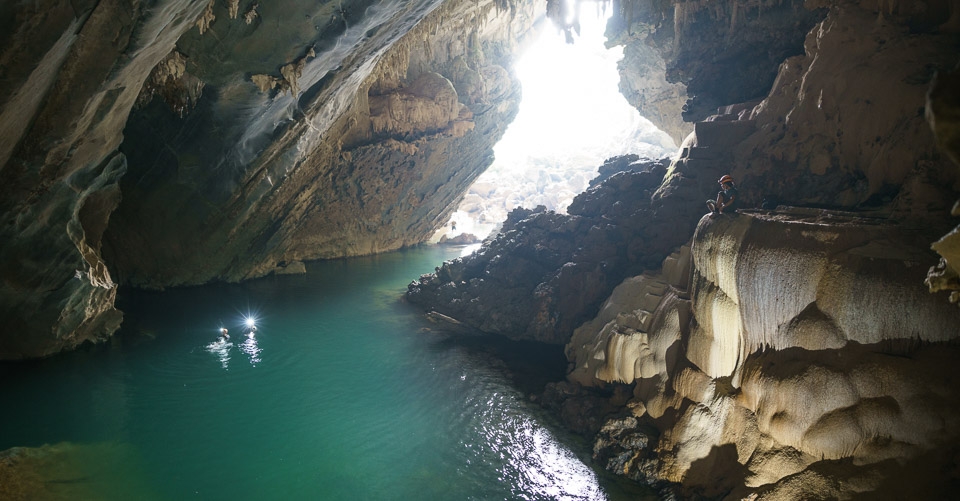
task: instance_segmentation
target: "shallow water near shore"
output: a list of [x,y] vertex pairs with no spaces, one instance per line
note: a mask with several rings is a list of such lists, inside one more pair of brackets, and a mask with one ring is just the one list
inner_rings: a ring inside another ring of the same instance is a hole
[[[119,305],[126,313],[124,325],[114,342],[41,361],[1,365],[0,448],[70,443],[60,454],[84,458],[73,463],[123,465],[89,471],[58,471],[54,480],[62,498],[156,499],[635,499],[648,493],[628,487],[598,471],[589,462],[589,445],[557,428],[551,417],[530,401],[526,392],[539,390],[547,380],[562,378],[565,367],[561,349],[486,339],[456,339],[433,328],[416,309],[400,300],[408,282],[459,253],[457,248],[425,247],[382,255],[310,264],[306,275],[272,277],[234,285],[217,285],[158,292],[122,291]],[[243,336],[244,317],[256,317],[258,330],[253,337]],[[219,326],[230,329],[229,342],[216,341]]]

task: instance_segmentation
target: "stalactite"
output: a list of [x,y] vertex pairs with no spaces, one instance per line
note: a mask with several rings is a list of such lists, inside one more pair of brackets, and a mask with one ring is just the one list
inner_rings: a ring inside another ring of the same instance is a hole
[[737,0],[732,1],[732,12],[730,18],[730,27],[729,29],[731,37],[734,32],[735,32],[736,28],[738,12],[738,4]]
[[253,21],[253,20],[259,16],[258,12],[259,4],[260,3],[254,2],[247,10],[244,15],[244,18],[247,25],[250,25]]
[[198,28],[201,35],[203,35],[209,28],[212,24],[216,18],[215,14],[213,12],[213,8],[216,0],[211,0],[207,7],[203,13],[196,22]]
[[239,0],[227,0],[228,14],[229,19],[237,19],[239,12]]
[[674,37],[673,48],[674,52],[678,51],[682,37],[681,36],[681,32],[683,25],[684,8],[683,8],[681,2],[674,5]]

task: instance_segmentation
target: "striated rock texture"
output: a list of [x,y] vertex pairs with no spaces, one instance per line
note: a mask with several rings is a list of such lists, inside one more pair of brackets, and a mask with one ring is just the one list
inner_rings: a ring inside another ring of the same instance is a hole
[[287,265],[311,259],[374,253],[422,242],[443,222],[471,181],[491,162],[491,148],[516,112],[520,89],[506,68],[517,46],[544,8],[532,2],[469,2],[430,0],[375,5],[366,1],[311,3],[281,2],[239,4],[191,0],[163,0],[146,5],[136,2],[68,2],[44,1],[0,5],[0,91],[0,212],[5,222],[0,231],[0,316],[8,327],[0,336],[0,359],[39,357],[110,336],[123,317],[113,306],[118,283],[158,288],[220,280],[234,281],[297,268]]
[[[425,241],[453,210],[459,197],[492,159],[492,148],[517,110],[519,87],[503,66],[536,15],[533,4],[446,2],[438,6],[425,1],[389,11],[367,9],[365,4],[262,5],[255,23],[214,22],[206,35],[190,32],[178,41],[178,49],[187,56],[187,70],[205,82],[204,97],[183,121],[156,102],[132,114],[123,146],[131,165],[120,186],[125,195],[108,228],[104,253],[120,281],[143,287],[197,284],[213,280],[235,281],[265,275],[290,262],[384,252]],[[278,39],[270,18],[310,18]],[[258,85],[249,74],[268,76],[276,85]]]
[[139,1],[71,2],[52,0],[33,2],[7,2],[0,6],[0,62],[0,211],[3,221],[0,231],[0,315],[6,327],[0,335],[0,359],[47,355],[89,341],[101,340],[118,328],[122,315],[113,306],[118,283],[101,256],[102,239],[111,214],[122,199],[118,183],[128,166],[126,157],[117,151],[126,119],[152,69],[171,52],[180,34],[188,29],[204,7],[200,1],[161,0],[146,8]]

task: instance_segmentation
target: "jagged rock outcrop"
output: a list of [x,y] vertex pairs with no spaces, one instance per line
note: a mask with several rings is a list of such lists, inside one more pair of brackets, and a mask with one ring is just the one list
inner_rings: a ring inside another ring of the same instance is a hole
[[621,173],[613,176],[601,185],[578,196],[564,215],[538,209],[517,209],[510,214],[499,235],[474,254],[444,263],[434,274],[425,275],[409,285],[407,295],[410,301],[486,332],[501,334],[514,339],[527,339],[558,344],[566,344],[575,327],[594,314],[599,304],[624,277],[656,266],[671,249],[686,240],[696,220],[691,211],[680,211],[669,205],[656,204],[652,194],[662,181],[666,169],[661,162],[647,162],[649,170]]
[[0,312],[8,327],[0,337],[0,358],[37,357],[107,337],[118,327],[122,315],[113,306],[118,283],[157,288],[219,280],[234,281],[290,269],[288,263],[385,251],[425,241],[456,206],[456,201],[490,161],[491,149],[516,111],[520,90],[504,66],[543,8],[532,2],[469,2],[424,0],[371,11],[368,0],[311,4],[291,2],[250,3],[167,0],[146,6],[135,2],[50,2],[2,5],[0,110],[0,212],[8,223],[2,228]]
[[621,172],[639,172],[663,168],[664,172],[670,163],[670,158],[665,158],[655,161],[648,158],[642,158],[635,154],[628,154],[607,159],[598,168],[598,173],[594,178],[590,180],[588,187],[593,188],[599,185],[607,179]]
[[785,58],[802,53],[804,36],[823,15],[823,10],[807,8],[804,0],[768,1],[725,0],[721,1],[671,1],[649,2],[634,0],[620,0],[613,3],[616,15],[607,28],[611,43],[625,45],[625,57],[621,67],[621,88],[628,100],[653,122],[666,131],[679,143],[690,129],[686,122],[700,121],[713,114],[719,106],[761,98],[767,93],[777,73],[778,66]]

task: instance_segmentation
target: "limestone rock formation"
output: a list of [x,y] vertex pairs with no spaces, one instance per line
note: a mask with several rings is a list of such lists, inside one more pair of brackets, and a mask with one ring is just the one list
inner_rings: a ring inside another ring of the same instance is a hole
[[[425,0],[372,9],[370,1],[237,3],[200,0],[165,0],[147,5],[135,2],[66,2],[54,0],[0,5],[0,72],[0,212],[3,216],[0,314],[8,327],[0,337],[0,358],[41,357],[109,336],[118,327],[122,315],[113,306],[118,283],[157,288],[219,280],[234,281],[280,271],[303,260],[380,252],[425,241],[453,209],[468,185],[490,162],[491,148],[515,113],[520,90],[505,66],[543,8],[532,2],[472,2]],[[379,106],[382,96],[402,97],[402,106]],[[393,119],[375,125],[385,109]]]
[[[125,197],[111,221],[104,253],[120,281],[143,287],[162,287],[219,280],[236,281],[272,273],[278,263],[377,253],[426,241],[454,208],[461,194],[489,163],[490,149],[516,111],[520,90],[510,76],[489,69],[507,63],[510,50],[530,27],[536,12],[532,3],[517,4],[503,11],[494,4],[446,3],[427,14],[410,4],[387,18],[361,16],[362,5],[296,5],[297,13],[321,25],[320,39],[312,24],[287,33],[283,52],[277,53],[275,35],[258,24],[213,24],[216,39],[190,31],[178,43],[198,78],[206,82],[204,99],[193,113],[180,121],[155,104],[131,115],[122,149],[127,152],[131,167],[121,184]],[[456,90],[465,70],[494,75],[470,98]],[[260,92],[248,74],[267,75],[281,83],[279,90]],[[258,12],[262,19],[288,14],[264,3]]]
[[607,45],[623,45],[624,57],[618,64],[618,69],[621,75],[620,90],[629,103],[661,130],[669,134],[676,144],[680,144],[692,130],[692,123],[683,120],[682,110],[687,100],[687,89],[683,83],[666,81],[666,62],[659,52],[646,42],[646,38],[652,35],[647,31],[634,32],[624,29],[618,33]]
[[868,208],[885,207],[903,218],[931,214],[941,220],[951,208],[957,186],[956,172],[939,151],[923,115],[926,90],[936,68],[952,68],[956,63],[957,35],[946,33],[909,33],[904,26],[886,18],[878,21],[876,12],[843,3],[831,9],[823,21],[807,36],[805,55],[785,60],[767,98],[742,117],[755,122],[757,131],[735,148],[733,175],[750,186],[748,195],[756,202],[771,194],[792,205],[816,203],[827,206]]
[[[949,215],[958,191],[957,174],[924,119],[925,95],[935,72],[956,67],[958,50],[955,6],[934,0],[890,3],[808,2],[806,38],[794,56],[731,62],[744,79],[756,80],[773,63],[764,91],[733,96],[712,91],[698,62],[682,55],[703,52],[708,63],[717,46],[733,47],[790,18],[784,11],[741,24],[735,2],[632,3],[620,8],[622,28],[647,19],[640,38],[659,52],[669,71],[688,77],[688,92],[699,95],[687,116],[710,114],[696,123],[658,186],[647,186],[641,203],[623,181],[640,174],[616,174],[579,197],[568,220],[548,214],[518,213],[502,233],[472,257],[449,263],[409,286],[410,298],[481,329],[513,336],[567,343],[571,382],[553,386],[543,400],[581,433],[596,437],[594,458],[611,471],[689,497],[748,499],[940,498],[952,496],[960,482],[954,463],[960,447],[960,393],[954,388],[960,320],[943,291],[931,296],[921,284],[933,255],[928,245],[956,225]],[[601,246],[606,228],[627,225],[642,245],[628,237],[614,240],[625,261],[600,251],[603,263],[614,262],[600,289],[587,281],[551,281],[562,272],[538,270],[524,275],[535,263],[551,263],[561,227],[564,242],[573,242],[572,265]],[[728,172],[738,181],[745,214],[702,218],[704,200],[717,192],[717,179]],[[948,291],[957,283],[949,268],[950,245],[936,245],[947,257],[930,283]],[[940,102],[927,113],[948,130],[952,115]],[[631,387],[632,397],[615,407],[607,394]],[[800,9],[798,1],[752,8]],[[484,292],[484,282],[514,280]],[[492,292],[511,291],[503,304]],[[587,321],[575,326],[568,311]],[[702,34],[686,28],[704,22]],[[712,28],[706,20],[727,20]],[[715,90],[737,87],[729,81]],[[657,225],[669,220],[671,232]]]
[[[926,110],[928,120],[941,148],[960,167],[960,71],[940,73],[934,80],[928,93]],[[925,281],[933,293],[942,290],[951,290],[950,301],[960,306],[960,225],[934,243],[932,247],[941,257],[937,266],[931,268]],[[960,199],[954,205],[950,215],[960,218]]]
[[[827,498],[880,489],[885,476],[894,474],[890,458],[917,468],[960,447],[960,394],[951,383],[960,321],[950,305],[927,294],[917,282],[927,255],[916,229],[842,213],[798,209],[736,216],[704,217],[689,252],[684,251],[664,263],[661,273],[631,278],[616,288],[596,319],[580,327],[566,350],[576,367],[570,378],[586,385],[634,381],[634,398],[628,405],[633,415],[657,430],[644,432],[645,441],[635,444],[603,438],[606,449],[613,445],[630,460],[617,463],[620,474],[647,481],[677,483],[685,493],[715,496],[722,494]],[[951,480],[929,472],[914,480],[916,492],[943,495]],[[829,486],[838,479],[850,482],[857,476],[857,487]],[[814,476],[822,481],[796,484],[797,475]]]
[[126,120],[153,68],[172,51],[179,35],[191,27],[205,5],[202,1],[162,0],[147,9],[139,2],[51,2],[5,3],[0,9],[4,25],[0,39],[0,58],[3,62],[0,98],[0,209],[4,222],[0,231],[0,316],[6,323],[0,338],[0,358],[42,356],[109,336],[119,325],[122,316],[113,306],[118,282],[101,256],[102,240],[112,212],[122,198],[118,184],[129,164],[123,154],[117,152]]
[[776,75],[779,64],[786,58],[803,52],[803,37],[822,16],[822,10],[808,10],[802,0],[769,2],[736,0],[648,2],[633,0],[614,1],[616,15],[607,28],[611,43],[625,44],[625,58],[621,66],[621,88],[628,99],[641,113],[670,134],[679,143],[689,130],[689,124],[683,125],[678,115],[682,110],[683,121],[695,123],[713,114],[719,106],[748,101],[765,95]]

